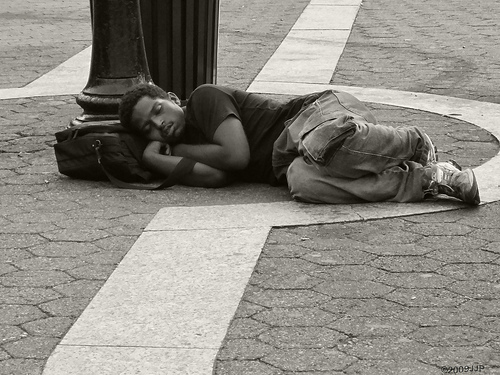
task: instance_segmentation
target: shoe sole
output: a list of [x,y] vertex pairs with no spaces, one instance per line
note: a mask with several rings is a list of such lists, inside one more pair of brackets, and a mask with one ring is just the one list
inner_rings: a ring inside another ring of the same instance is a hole
[[476,178],[474,172],[470,169],[468,169],[463,172],[466,172],[472,182],[472,186],[470,190],[464,195],[464,199],[463,199],[466,203],[474,205],[479,205],[480,203],[480,198],[478,186]]

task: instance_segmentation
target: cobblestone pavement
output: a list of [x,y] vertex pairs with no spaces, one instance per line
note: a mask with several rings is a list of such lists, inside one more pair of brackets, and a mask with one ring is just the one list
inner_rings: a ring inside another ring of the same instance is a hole
[[0,14],[0,33],[2,37],[0,41],[1,61],[0,78],[0,88],[13,88],[22,87],[54,68],[91,44],[91,32],[89,4],[89,0],[46,0],[42,1],[32,0],[25,0],[20,2],[3,0],[1,5]]
[[[499,307],[500,269],[498,203],[478,208],[434,214],[356,223],[273,229],[218,356],[215,374],[437,374],[441,366],[485,366],[484,373],[500,373]],[[54,133],[82,111],[71,96],[4,100],[0,102],[0,224],[0,375],[39,375],[49,354],[102,285],[159,208],[170,205],[246,203],[289,199],[286,190],[262,186],[237,185],[226,189],[208,190],[179,187],[159,192],[117,190],[102,182],[71,181],[58,175],[51,147]],[[405,89],[495,102],[499,78],[498,51],[494,48],[500,34],[493,16],[500,11],[498,2],[484,0],[473,6],[462,1],[427,1],[365,0],[333,80],[334,84]],[[0,87],[20,87],[90,44],[88,5],[87,1],[43,1],[12,2],[0,15],[2,33]],[[308,1],[279,2],[230,0],[221,2],[219,83],[245,88],[266,62]],[[478,166],[498,152],[498,145],[488,133],[460,121],[423,112],[370,104],[381,122],[421,126],[437,141],[443,160],[451,156],[465,166]]]
[[[356,223],[273,229],[219,353],[214,373],[218,375],[277,374],[431,374],[479,371],[489,374],[500,374],[500,255],[498,203],[477,209]],[[498,103],[499,70],[498,33],[492,11],[500,6],[491,0],[472,5],[459,0],[446,2],[432,1],[366,1],[362,6],[343,55],[332,78],[332,84],[396,89],[437,94]],[[463,165],[478,163],[489,147],[493,155],[499,147],[488,135],[470,128],[461,130],[447,119],[420,112],[412,113],[389,107],[376,107],[374,112],[384,122],[425,126],[441,151],[441,160],[458,157]]]

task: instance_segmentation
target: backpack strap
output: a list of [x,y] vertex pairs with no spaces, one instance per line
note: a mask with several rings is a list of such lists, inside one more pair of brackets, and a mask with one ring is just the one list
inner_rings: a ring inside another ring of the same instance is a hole
[[174,169],[167,178],[160,182],[155,184],[142,184],[125,182],[113,176],[102,163],[99,149],[101,145],[97,144],[94,148],[96,153],[98,163],[103,171],[111,182],[117,187],[126,189],[145,190],[155,190],[170,187],[176,185],[182,177],[190,173],[196,163],[194,160],[183,157],[177,164]]

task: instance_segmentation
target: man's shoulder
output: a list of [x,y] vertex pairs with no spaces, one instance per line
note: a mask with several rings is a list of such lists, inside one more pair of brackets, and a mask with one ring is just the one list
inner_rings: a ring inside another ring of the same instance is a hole
[[199,86],[193,91],[192,96],[193,96],[218,93],[223,93],[231,95],[234,95],[238,90],[227,87],[214,84],[203,84]]

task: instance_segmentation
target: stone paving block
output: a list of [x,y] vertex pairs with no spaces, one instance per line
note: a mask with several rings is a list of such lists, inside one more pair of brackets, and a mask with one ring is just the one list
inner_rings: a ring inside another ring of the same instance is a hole
[[65,240],[78,242],[91,241],[109,237],[110,235],[107,231],[96,229],[77,228],[79,229],[67,229],[51,231],[43,233],[44,237],[52,241],[61,241]]
[[[367,251],[372,247],[365,243],[351,239],[347,238],[343,238],[340,233],[339,238],[335,238],[335,241],[332,241],[330,232],[330,237],[314,237],[310,233],[307,238],[305,236],[301,238],[300,245],[315,252],[321,251],[344,250]],[[322,236],[326,236],[323,233]]]
[[317,285],[323,282],[322,280],[314,277],[310,276],[303,271],[302,272],[292,272],[285,274],[277,276],[271,277],[265,277],[265,279],[261,281],[252,282],[252,284],[263,288],[282,289],[307,289],[312,288]]
[[49,287],[66,283],[74,279],[67,274],[60,271],[16,271],[0,277],[0,283],[4,286],[13,286],[18,287],[22,286],[27,287]]
[[499,254],[493,253],[495,252],[485,251],[487,248],[487,246],[480,250],[474,249],[470,247],[466,248],[446,249],[442,249],[436,250],[426,255],[430,258],[442,261],[446,261],[447,264],[454,263],[488,263],[493,261],[499,258]]
[[485,240],[492,242],[500,242],[500,234],[498,231],[494,231],[487,229],[478,229],[471,233],[471,235],[475,238]]
[[441,367],[442,366],[452,367],[459,366],[467,366],[483,364],[491,374],[491,363],[497,360],[499,352],[496,352],[490,348],[486,347],[458,346],[451,342],[449,342],[449,346],[443,346],[431,348],[424,353],[423,353],[421,358],[423,362]]
[[395,316],[404,321],[410,322],[422,327],[435,326],[444,326],[448,325],[453,326],[469,326],[474,324],[481,316],[476,313],[470,311],[463,308],[463,306],[459,306],[457,307],[422,308],[419,307],[406,309],[404,311],[398,312]]
[[98,240],[92,243],[100,248],[100,249],[105,250],[106,253],[111,252],[120,252],[124,253],[130,249],[137,239],[137,236],[133,235],[128,235],[124,236],[115,236],[111,238],[106,238]]
[[13,272],[18,271],[18,268],[15,267],[10,264],[0,264],[0,276]]
[[500,284],[497,282],[490,282],[474,280],[466,280],[462,281],[457,281],[447,286],[446,289],[455,293],[459,294],[468,298],[485,299],[489,299],[500,300]]
[[405,229],[409,232],[415,233],[427,236],[440,235],[444,234],[444,233],[448,236],[463,236],[473,232],[475,229],[472,227],[459,223],[437,223],[420,223],[414,224]]
[[323,348],[336,348],[338,344],[346,340],[347,336],[339,332],[329,328],[323,327],[275,327],[267,330],[258,336],[259,340],[276,348],[286,349],[289,348],[298,348],[309,349],[314,348],[318,349]]
[[286,244],[271,244],[267,243],[262,250],[262,254],[268,257],[276,257],[280,258],[285,257],[296,258],[308,253],[310,251],[305,248],[298,245]]
[[16,341],[26,336],[28,334],[18,327],[13,325],[0,325],[0,345],[2,345],[7,342]]
[[255,338],[261,333],[268,329],[268,325],[250,318],[246,319],[241,318],[233,319],[227,331],[226,338],[231,339],[236,339]]
[[85,308],[90,302],[90,298],[71,298],[65,297],[50,302],[44,303],[39,305],[40,309],[44,311],[53,316],[64,317],[78,317],[82,313]]
[[46,240],[37,234],[18,234],[0,233],[0,249],[2,249],[2,253],[4,253],[3,249],[7,249],[7,250],[15,248],[25,248],[47,242]]
[[394,287],[418,289],[437,288],[441,288],[453,282],[453,279],[437,274],[433,273],[411,272],[398,272],[396,273],[387,273],[377,278],[377,281]]
[[400,361],[396,360],[392,361],[385,361],[368,360],[364,361],[359,361],[348,368],[343,372],[347,375],[363,374],[378,375],[421,375],[438,373],[436,367],[424,364],[418,361]]
[[488,264],[480,263],[476,264],[472,263],[462,263],[458,264],[452,264],[445,266],[439,270],[439,273],[447,276],[456,280],[476,280],[483,281],[500,282],[500,265],[494,264]]
[[9,288],[0,287],[0,304],[20,304],[31,304],[35,305],[41,303],[50,301],[61,297],[60,294],[50,289],[45,288],[7,287]]
[[433,247],[427,247],[423,245],[413,243],[409,244],[393,244],[389,242],[383,245],[369,246],[364,250],[370,253],[382,256],[407,256],[414,255],[414,256],[427,254],[433,251]]
[[397,319],[390,317],[358,317],[347,316],[339,319],[328,325],[328,327],[344,333],[350,337],[356,336],[354,337],[362,336],[366,337],[375,336],[401,336],[411,332],[417,329],[416,325]]
[[256,291],[249,293],[245,293],[243,298],[248,301],[267,307],[313,307],[331,299],[331,298],[323,294],[317,293],[315,291],[307,290],[264,290],[260,291]]
[[233,339],[227,341],[225,346],[220,350],[219,355],[219,359],[223,361],[232,360],[254,360],[258,359],[262,357],[272,349],[272,347],[261,341],[254,339]]
[[67,297],[88,297],[90,298],[94,296],[96,292],[100,289],[103,284],[103,282],[99,280],[78,280],[54,287],[54,290]]
[[235,314],[235,318],[247,318],[252,317],[262,311],[268,310],[264,307],[247,301],[241,301]]
[[68,258],[55,258],[37,257],[33,257],[35,258],[26,259],[12,262],[15,266],[22,270],[28,271],[41,270],[60,271],[64,271],[74,269],[85,264],[83,260]]
[[0,324],[11,325],[16,325],[46,317],[46,315],[41,310],[34,306],[26,305],[0,305]]
[[484,316],[500,316],[500,310],[498,310],[498,299],[474,299],[476,300],[471,300],[464,303],[459,307]]
[[[484,250],[490,252],[497,254],[500,254],[500,242],[491,242],[483,247]],[[497,259],[498,261],[498,258]]]
[[[472,321],[471,325],[478,328],[484,330],[482,331],[490,332],[498,334],[500,333],[500,318],[496,317],[483,317],[479,319]],[[497,335],[497,338],[500,338],[500,335]]]
[[10,359],[0,362],[0,375],[10,375],[14,374],[31,375],[41,375],[43,368],[44,360],[24,359]]
[[409,244],[414,243],[421,239],[424,236],[417,234],[408,232],[403,230],[397,231],[382,231],[381,228],[375,228],[372,233],[367,233],[351,234],[350,237],[356,240],[372,245],[386,245],[388,242],[392,244]]
[[364,264],[376,257],[363,251],[352,249],[350,250],[341,250],[319,251],[312,251],[307,254],[302,256],[301,258],[315,264],[324,265],[349,265]]
[[431,327],[421,327],[406,336],[412,339],[429,345],[433,347],[440,346],[483,346],[495,336],[490,333],[481,330],[477,328],[466,326],[435,326]]
[[253,375],[257,374],[262,375],[285,375],[281,370],[274,367],[258,361],[252,361],[244,360],[242,361],[218,361],[215,366],[214,373],[221,375]]
[[346,315],[353,316],[362,316],[387,317],[394,316],[399,312],[406,312],[407,308],[398,303],[393,302],[382,298],[356,299],[340,298],[342,299],[334,299],[321,305],[321,308],[332,313],[336,316],[342,316]]
[[92,280],[107,280],[115,268],[115,265],[91,264],[92,265],[87,265],[69,270],[67,272],[68,274],[77,279]]
[[354,338],[338,348],[348,355],[354,356],[361,360],[380,360],[417,361],[430,347],[429,345],[403,337],[389,337],[366,337]]
[[375,280],[381,277],[387,273],[382,270],[370,266],[364,265],[337,265],[339,266],[325,267],[319,268],[315,270],[310,273],[311,275],[331,282],[335,282],[337,280]]
[[55,338],[39,337],[34,337],[30,336],[19,340],[14,342],[8,343],[3,345],[4,350],[8,352],[13,358],[38,359],[46,359],[54,349],[59,340]]
[[334,314],[325,311],[318,308],[309,308],[273,308],[259,312],[252,317],[256,320],[262,322],[274,327],[298,326],[307,327],[320,326],[325,326],[337,318]]
[[466,301],[468,299],[459,293],[454,293],[448,290],[438,289],[407,289],[399,288],[384,296],[387,300],[395,302],[408,307],[452,307],[457,306]]
[[265,274],[269,276],[278,275],[282,275],[295,272],[298,270],[305,271],[313,271],[319,268],[318,266],[307,261],[302,259],[292,258],[271,258],[273,259],[262,258],[257,264],[255,268],[255,273]]
[[369,265],[384,270],[391,272],[430,272],[435,271],[445,264],[439,261],[422,256],[389,256],[387,257],[380,257],[370,262]]
[[32,335],[37,336],[47,336],[61,338],[68,330],[74,322],[74,320],[66,317],[49,317],[44,319],[38,320],[23,324],[22,327],[25,331]]
[[499,227],[500,221],[496,214],[494,216],[494,206],[488,206],[483,210],[475,211],[473,215],[470,211],[468,215],[461,215],[459,222],[466,225],[470,226],[474,228],[483,229],[495,229]]
[[375,282],[367,280],[362,280],[358,281],[354,280],[350,280],[344,281],[340,280],[334,283],[325,282],[315,287],[314,290],[334,298],[370,298],[384,296],[391,292],[394,288]]
[[[37,234],[46,230],[55,230],[58,228],[54,225],[52,225],[45,223],[11,223],[4,226],[3,230],[5,233],[16,234]],[[12,179],[23,180],[18,175],[14,175]],[[35,183],[33,180],[28,183]],[[7,180],[9,179],[4,179]]]
[[487,240],[483,240],[469,236],[456,236],[440,235],[438,236],[428,236],[421,239],[417,244],[428,248],[434,250],[438,252],[443,251],[447,253],[462,249],[465,250],[469,249],[473,250],[480,249],[489,244]]
[[52,242],[52,241],[47,244],[31,247],[29,248],[29,252],[36,256],[53,258],[54,257],[64,257],[75,258],[84,256],[88,254],[92,254],[100,251],[100,248],[95,245],[95,244],[83,242],[66,241],[56,242],[58,241]]
[[262,361],[285,371],[293,371],[297,372],[312,371],[341,371],[357,360],[353,357],[345,354],[335,349],[275,349],[263,358]]

